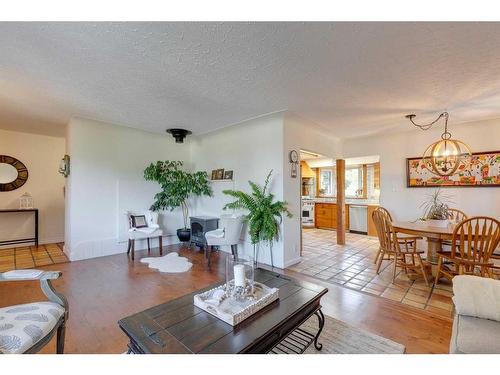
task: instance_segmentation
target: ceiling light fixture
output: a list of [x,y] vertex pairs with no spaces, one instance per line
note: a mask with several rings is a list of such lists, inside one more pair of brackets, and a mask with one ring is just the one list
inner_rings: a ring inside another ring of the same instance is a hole
[[175,128],[171,128],[166,130],[166,132],[170,134],[175,138],[175,142],[178,143],[183,143],[184,139],[187,135],[191,135],[193,133],[190,131],[185,129]]
[[308,151],[301,149],[300,148],[300,153],[308,155],[316,158],[320,157],[320,155],[316,153]]
[[423,160],[428,162],[431,172],[440,176],[450,176],[456,173],[458,167],[462,164],[467,164],[472,154],[468,145],[461,141],[453,139],[451,134],[447,129],[449,116],[448,112],[444,112],[439,115],[437,119],[428,124],[421,125],[414,122],[415,114],[406,115],[405,117],[409,119],[413,125],[423,130],[428,130],[443,117],[445,118],[445,128],[440,140],[435,142],[428,146],[423,155]]

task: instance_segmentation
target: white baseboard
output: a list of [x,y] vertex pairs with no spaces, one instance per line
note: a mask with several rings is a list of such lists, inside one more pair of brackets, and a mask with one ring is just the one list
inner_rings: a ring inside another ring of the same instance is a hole
[[[65,253],[71,261],[81,260],[106,256],[118,254],[127,252],[128,241],[118,241],[117,238],[107,238],[105,239],[96,239],[82,242],[69,246],[64,245],[64,251]],[[162,237],[162,245],[166,246],[179,243],[178,237],[174,236]],[[142,240],[136,240],[135,247],[136,251],[147,249],[147,239]],[[152,239],[151,246],[154,247],[158,246],[157,239]]]
[[59,243],[63,243],[65,239],[64,240],[64,236],[62,237],[47,238],[41,239],[39,240],[39,244],[48,244]]
[[287,268],[296,264],[302,261],[302,257],[297,257],[299,258],[296,258],[285,263],[285,267],[283,268]]

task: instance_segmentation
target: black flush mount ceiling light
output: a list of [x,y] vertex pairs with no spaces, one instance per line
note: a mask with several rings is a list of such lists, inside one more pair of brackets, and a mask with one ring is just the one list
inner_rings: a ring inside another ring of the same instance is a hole
[[175,139],[176,143],[183,143],[184,139],[187,135],[191,135],[193,133],[190,131],[185,129],[175,128],[170,128],[172,129],[167,129],[166,132],[172,135]]

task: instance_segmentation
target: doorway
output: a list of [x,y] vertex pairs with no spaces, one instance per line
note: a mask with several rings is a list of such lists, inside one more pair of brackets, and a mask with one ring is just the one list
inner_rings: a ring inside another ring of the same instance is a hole
[[346,210],[345,214],[346,236],[346,245],[338,245],[336,236],[337,218],[336,194],[337,186],[337,181],[335,160],[313,152],[301,150],[300,154],[301,164],[301,262],[292,268],[304,273],[324,279],[329,279],[343,272],[353,272],[342,277],[353,276],[358,267],[361,272],[370,265],[378,244],[374,231],[370,222],[370,214],[378,205],[380,190],[380,165],[378,156],[369,156],[345,159],[346,165],[345,180]]

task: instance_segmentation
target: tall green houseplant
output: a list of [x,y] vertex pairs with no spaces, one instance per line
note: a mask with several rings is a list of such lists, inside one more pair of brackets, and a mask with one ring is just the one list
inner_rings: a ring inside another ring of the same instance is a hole
[[279,227],[282,221],[284,214],[291,219],[292,215],[287,207],[287,203],[283,201],[274,201],[275,195],[267,191],[272,173],[272,169],[268,174],[263,187],[251,181],[248,181],[251,188],[250,194],[241,191],[229,190],[224,190],[223,193],[237,199],[225,205],[223,209],[242,209],[247,210],[246,220],[248,223],[251,242],[254,246],[254,261],[257,262],[256,253],[256,247],[261,243],[266,243],[270,246],[271,264],[273,268],[273,261],[272,250],[273,242],[279,240]]
[[202,171],[190,173],[181,169],[183,165],[182,161],[168,161],[158,161],[149,165],[144,171],[144,178],[148,181],[154,181],[160,183],[161,191],[154,196],[155,201],[151,207],[151,210],[156,211],[167,209],[172,211],[179,206],[182,210],[184,222],[184,228],[177,230],[179,239],[185,241],[189,240],[188,225],[189,214],[188,199],[192,196],[211,196],[212,192],[207,173]]

